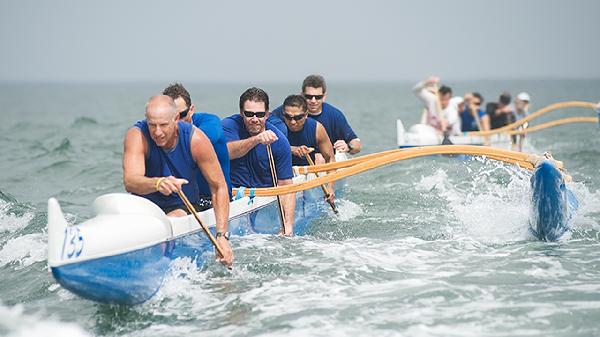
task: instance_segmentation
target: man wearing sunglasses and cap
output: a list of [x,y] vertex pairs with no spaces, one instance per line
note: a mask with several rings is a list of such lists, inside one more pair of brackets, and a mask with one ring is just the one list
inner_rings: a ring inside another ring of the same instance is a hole
[[[256,87],[248,88],[240,97],[239,104],[240,113],[227,117],[221,121],[226,139],[231,165],[231,182],[234,187],[273,187],[273,182],[266,145],[270,145],[275,165],[278,186],[292,184],[293,173],[292,168],[292,156],[289,142],[282,132],[267,120],[269,116],[269,98],[266,92]],[[295,193],[280,196],[285,217],[284,219],[285,235],[293,235],[294,212],[296,202]]]
[[[520,92],[515,99],[514,110],[516,122],[528,116],[529,112],[529,108],[530,98],[529,94],[525,92]],[[523,145],[525,138],[526,134],[518,135],[518,140],[513,140],[513,143],[516,143],[517,149],[518,151],[522,151]],[[523,130],[528,127],[528,123],[525,123],[519,126],[518,130]]]
[[[343,113],[335,107],[325,102],[327,95],[326,91],[327,87],[323,76],[319,75],[309,75],[304,80],[302,84],[302,95],[306,101],[308,109],[308,116],[321,123],[325,129],[334,147],[337,152],[346,152],[350,154],[358,154],[361,150],[361,142],[352,129]],[[272,112],[282,120],[283,106],[280,106]]]
[[[173,99],[177,107],[178,115],[179,120],[192,124],[201,130],[209,139],[218,158],[231,198],[230,164],[226,141],[222,128],[220,118],[215,115],[203,112],[199,112],[195,111],[195,104],[192,103],[190,94],[182,84],[178,83],[173,83],[163,90],[163,95],[167,95]],[[208,183],[202,173],[198,171],[197,176],[197,182],[200,196],[199,203],[204,208],[211,208],[211,194]]]

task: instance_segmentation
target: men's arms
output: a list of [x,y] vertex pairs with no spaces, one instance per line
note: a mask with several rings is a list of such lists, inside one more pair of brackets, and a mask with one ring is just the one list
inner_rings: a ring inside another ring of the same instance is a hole
[[[291,193],[289,194],[281,195],[280,198],[284,213],[285,218],[284,219],[285,234],[290,236],[293,235],[294,214],[296,205],[296,193]],[[292,179],[284,179],[278,181],[278,186],[283,186],[292,184]]]
[[231,160],[243,157],[245,155],[258,144],[266,145],[275,142],[278,138],[274,132],[270,130],[266,130],[257,135],[249,137],[250,138],[234,141],[228,142],[227,144],[229,156]]
[[[326,163],[330,163],[335,162],[335,157],[332,145],[327,133],[325,129],[321,124],[317,122],[316,134],[316,138],[319,150],[323,157]],[[329,198],[332,202],[334,197],[334,183],[330,182],[328,185],[328,191],[330,194]],[[360,141],[359,146],[360,148]]]

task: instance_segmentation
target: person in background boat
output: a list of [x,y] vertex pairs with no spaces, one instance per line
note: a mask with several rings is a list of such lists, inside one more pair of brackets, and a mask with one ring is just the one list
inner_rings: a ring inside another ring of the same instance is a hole
[[465,94],[464,99],[465,103],[465,107],[460,114],[461,124],[461,132],[480,131],[488,131],[490,127],[489,117],[481,108],[483,102],[483,98],[481,94],[477,92]]
[[[529,94],[525,92],[520,92],[517,96],[515,100],[514,108],[515,120],[519,121],[528,116],[529,112],[529,108],[530,98]],[[513,139],[513,143],[516,143],[518,151],[522,151],[522,149],[526,134],[518,135],[518,140]],[[528,126],[527,122],[522,125],[518,127],[518,130],[525,130]]]
[[[309,163],[304,155],[311,155],[314,163],[316,153],[319,153],[324,159],[326,163],[331,163],[335,162],[334,150],[328,135],[323,125],[314,119],[308,117],[307,103],[303,96],[297,95],[289,95],[284,101],[282,115],[288,130],[288,140],[291,146],[292,158],[292,164],[296,166],[308,166]],[[330,182],[328,188],[330,201],[334,202],[334,183]]]
[[233,253],[226,234],[228,228],[229,200],[228,188],[214,150],[205,134],[189,123],[179,121],[176,104],[171,97],[164,95],[152,96],[146,105],[144,120],[139,121],[127,131],[124,142],[123,167],[123,179],[126,191],[146,198],[158,205],[169,216],[186,216],[187,210],[177,191],[182,190],[197,210],[206,208],[198,204],[199,196],[196,180],[196,172],[199,168],[210,187],[216,222],[217,241],[226,256],[217,256],[220,261],[229,266],[233,263]]
[[511,123],[514,121],[514,113],[513,109],[511,105],[511,95],[507,92],[503,92],[500,96],[497,103],[489,103],[486,107],[486,112],[490,117],[490,125],[491,129],[496,129],[502,127]]
[[[192,124],[201,130],[209,139],[217,156],[219,163],[227,184],[230,197],[231,197],[230,168],[230,163],[226,140],[222,129],[220,117],[204,112],[195,111],[195,104],[192,103],[190,94],[184,86],[178,82],[169,86],[163,90],[163,95],[167,95],[173,99],[177,107],[178,115],[178,119]],[[211,207],[211,192],[208,183],[200,171],[197,175],[197,181],[200,195],[199,204]]]
[[[248,89],[240,96],[239,105],[240,113],[227,117],[221,121],[226,139],[231,163],[231,182],[234,187],[271,187],[273,184],[266,145],[270,145],[275,163],[277,179],[279,186],[292,184],[293,173],[292,168],[292,157],[290,145],[284,134],[275,126],[267,121],[269,117],[269,98],[267,93],[259,88],[253,87]],[[296,202],[295,193],[280,196],[285,217],[284,219],[285,235],[293,235],[294,214]]]
[[[348,153],[353,155],[361,152],[361,141],[352,129],[342,111],[332,105],[325,102],[327,95],[327,86],[324,78],[320,75],[309,75],[304,80],[302,84],[302,96],[306,99],[308,110],[308,116],[314,119],[323,125],[332,143],[334,148],[337,152]],[[273,114],[282,119],[283,107],[280,106],[273,110]],[[316,163],[323,163],[323,157],[316,156],[317,160]]]
[[[448,131],[451,134],[456,135],[460,134],[460,120],[458,111],[455,105],[450,104],[452,93],[452,89],[444,85],[437,89],[440,79],[434,75],[425,80],[417,83],[413,88],[414,94],[423,102],[425,106],[422,114],[420,123],[430,125],[441,133]],[[441,106],[442,112],[438,111]]]

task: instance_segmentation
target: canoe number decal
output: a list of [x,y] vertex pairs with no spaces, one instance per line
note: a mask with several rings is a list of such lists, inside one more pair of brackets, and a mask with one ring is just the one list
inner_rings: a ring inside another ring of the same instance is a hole
[[84,244],[84,240],[79,228],[75,227],[67,227],[65,230],[64,240],[63,242],[62,253],[61,255],[63,259],[70,259],[75,257],[79,257],[83,249]]

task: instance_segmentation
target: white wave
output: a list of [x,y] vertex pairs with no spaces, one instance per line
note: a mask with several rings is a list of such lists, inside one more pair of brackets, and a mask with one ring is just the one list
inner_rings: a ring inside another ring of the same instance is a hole
[[15,262],[18,264],[19,268],[27,267],[36,262],[43,261],[47,259],[47,246],[45,234],[39,233],[35,233],[31,234],[27,234],[10,240],[4,245],[0,251],[0,267]]
[[9,210],[11,204],[3,200],[0,200],[0,233],[7,232],[14,232],[22,228],[26,227],[33,218],[34,214],[30,212],[27,212],[21,216],[18,216],[13,213],[10,213]]
[[[515,240],[525,240],[528,236],[528,227],[530,196],[528,173],[499,163],[494,163],[482,158],[475,158],[470,161],[463,163],[464,167],[459,168],[471,177],[465,181],[454,182],[454,179],[464,180],[463,175],[452,175],[452,179],[443,169],[438,169],[435,173],[429,176],[422,176],[420,181],[414,186],[417,190],[433,192],[447,201],[447,205],[452,212],[447,216],[458,220],[463,228],[455,228],[450,232],[456,235],[465,235],[484,242],[501,242]],[[471,162],[481,162],[485,165],[480,166]]]
[[42,318],[35,315],[30,315],[24,314],[23,306],[19,305],[11,307],[6,307],[0,304],[0,332],[6,332],[8,337],[62,337],[66,336],[73,337],[87,337],[92,336],[75,324],[62,322],[55,320]]
[[579,203],[579,207],[575,213],[573,220],[575,230],[576,229],[593,229],[600,232],[600,222],[599,222],[593,218],[598,218],[598,214],[600,213],[600,190],[593,192],[589,190],[587,186],[580,182],[573,182],[568,185],[573,192]]
[[349,200],[343,199],[336,199],[336,205],[338,209],[339,213],[337,216],[340,221],[347,221],[355,218],[363,214],[362,208],[357,204]]

